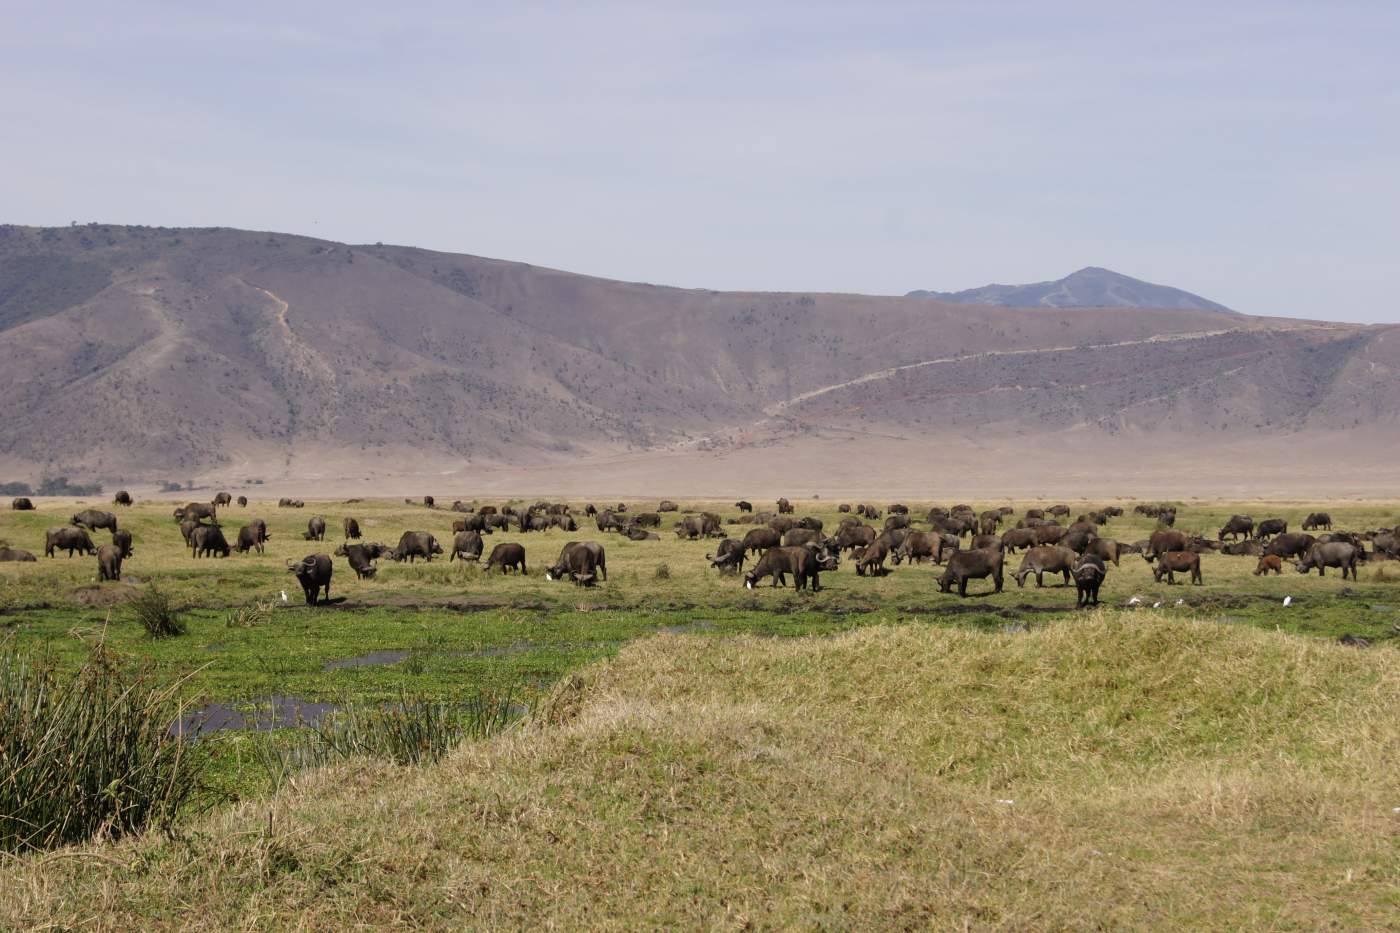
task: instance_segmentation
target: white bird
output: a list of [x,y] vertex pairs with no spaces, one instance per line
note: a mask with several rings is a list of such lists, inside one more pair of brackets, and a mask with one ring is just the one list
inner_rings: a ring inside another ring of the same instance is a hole
[[1162,601],[1158,600],[1153,604],[1152,608],[1156,609],[1162,607]]
[[288,602],[288,596],[284,589],[280,593],[281,599],[284,604]]
[[1184,599],[1182,598],[1178,598],[1175,604],[1176,606],[1180,606],[1184,604]]
[[1127,605],[1139,605],[1142,601],[1141,597],[1134,595],[1128,601]]
[[1282,605],[1285,607],[1291,606],[1292,598],[1293,597],[1289,596],[1284,598]]

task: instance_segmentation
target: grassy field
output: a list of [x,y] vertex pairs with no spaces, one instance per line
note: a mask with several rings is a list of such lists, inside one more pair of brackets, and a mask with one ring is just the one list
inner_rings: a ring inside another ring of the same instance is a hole
[[[925,670],[935,659],[905,661],[903,651],[968,651],[969,658],[947,658],[936,663],[976,665],[1014,648],[1031,683],[1040,683],[1057,662],[1052,651],[1071,650],[1065,638],[1110,635],[1130,641],[1158,629],[1193,643],[1199,631],[1244,658],[1237,675],[1254,678],[1284,655],[1295,658],[1267,676],[1269,684],[1291,676],[1305,693],[1316,674],[1301,662],[1359,666],[1355,694],[1348,694],[1344,676],[1333,684],[1336,704],[1353,704],[1380,680],[1394,688],[1394,653],[1388,643],[1400,637],[1400,563],[1375,563],[1363,568],[1359,582],[1299,575],[1289,568],[1283,577],[1253,577],[1255,559],[1209,554],[1202,558],[1205,586],[1157,585],[1143,559],[1127,555],[1120,568],[1111,568],[1102,593],[1104,612],[1076,613],[1074,587],[1018,588],[1009,575],[1004,593],[988,596],[989,581],[974,581],[968,600],[937,592],[938,567],[904,565],[882,579],[856,577],[849,563],[822,578],[824,589],[816,593],[761,587],[748,592],[737,578],[719,576],[703,558],[716,542],[681,541],[668,529],[673,516],[665,516],[660,541],[633,542],[614,534],[601,534],[585,519],[579,532],[497,533],[486,538],[487,550],[500,540],[524,543],[531,572],[525,577],[484,574],[477,565],[441,560],[411,565],[382,561],[377,578],[359,582],[342,559],[336,559],[331,606],[307,608],[284,562],[318,551],[330,554],[341,541],[341,518],[357,517],[367,540],[394,544],[403,530],[429,530],[450,550],[452,512],[399,502],[309,503],[303,510],[280,509],[268,501],[223,510],[220,518],[231,541],[238,526],[257,516],[266,520],[272,535],[265,555],[234,555],[226,559],[192,559],[169,512],[177,502],[145,502],[128,509],[89,503],[114,512],[135,537],[135,554],[125,563],[122,583],[97,583],[95,558],[42,558],[44,528],[62,524],[83,505],[71,500],[38,500],[39,512],[0,512],[0,540],[38,554],[38,563],[0,563],[0,643],[7,650],[24,652],[59,670],[75,670],[100,640],[122,664],[169,683],[183,677],[182,696],[192,710],[216,702],[247,711],[275,696],[337,706],[394,701],[404,697],[450,700],[483,693],[509,696],[522,711],[543,704],[557,721],[561,703],[580,705],[594,717],[624,701],[627,691],[667,697],[665,721],[680,720],[688,696],[697,710],[716,711],[715,721],[646,739],[630,753],[615,736],[602,739],[576,778],[597,767],[623,782],[656,782],[649,791],[637,784],[637,793],[662,795],[653,806],[667,812],[666,796],[691,780],[681,773],[696,765],[696,736],[706,729],[722,730],[734,724],[727,717],[760,706],[780,718],[784,701],[813,715],[832,730],[834,746],[870,745],[852,758],[896,770],[888,779],[908,790],[939,784],[939,801],[970,780],[981,791],[999,788],[997,769],[1038,768],[1026,791],[1014,780],[997,796],[1041,798],[1049,817],[1083,821],[1054,829],[1081,844],[1080,830],[1115,832],[1111,813],[1094,802],[1093,782],[1109,779],[1087,764],[1097,757],[1096,730],[1117,728],[1130,720],[1142,739],[1115,767],[1103,800],[1124,803],[1134,761],[1154,782],[1133,812],[1163,836],[1123,856],[1145,873],[1171,837],[1166,825],[1187,798],[1171,795],[1204,793],[1206,774],[1218,764],[1221,777],[1237,764],[1249,781],[1263,780],[1257,772],[1264,761],[1285,759],[1308,772],[1287,779],[1306,783],[1317,778],[1308,767],[1330,774],[1334,765],[1308,752],[1300,763],[1271,746],[1250,752],[1253,735],[1235,735],[1223,725],[1215,743],[1195,737],[1188,776],[1170,748],[1176,732],[1207,728],[1193,719],[1202,707],[1217,716],[1276,716],[1269,693],[1251,692],[1243,681],[1229,711],[1225,697],[1192,696],[1189,682],[1173,686],[1170,701],[1150,714],[1133,707],[1155,676],[1145,662],[1087,643],[1074,648],[1090,666],[1078,688],[1055,688],[1056,698],[1071,689],[1088,690],[1082,704],[1116,706],[1118,719],[1105,726],[1102,708],[1087,719],[1042,697],[1025,710],[1012,710],[1012,697],[1028,695],[1009,670],[991,671],[985,681],[1010,698],[998,715],[1025,717],[1019,725],[1004,723],[985,735],[972,720],[961,724],[940,703],[950,700],[945,687],[928,684]],[[900,862],[901,889],[914,901],[932,896],[939,910],[971,910],[991,925],[1037,924],[1027,905],[1037,898],[1048,925],[1084,921],[1069,909],[1075,896],[1089,896],[1079,882],[1052,882],[1050,869],[1069,857],[1076,870],[1102,874],[1107,870],[1079,850],[1050,857],[1032,838],[1047,827],[1032,822],[1015,826],[1026,846],[1017,859],[1036,861],[1041,893],[1018,905],[1008,889],[971,896],[975,873],[937,856],[939,882],[913,881],[929,851],[907,835],[857,822],[846,827],[862,838],[841,840],[837,828],[816,834],[832,847],[829,858],[844,850],[871,871],[884,858]],[[343,802],[334,785],[315,780],[269,798],[273,784],[255,748],[279,741],[279,733],[227,731],[205,739],[213,753],[207,795],[219,811],[202,830],[211,846],[231,846],[229,834],[245,833],[239,822],[271,808],[287,819],[321,825]],[[789,884],[762,907],[741,897],[723,910],[703,878],[693,878],[688,889],[671,893],[693,907],[663,916],[640,904],[632,907],[634,922],[736,922],[746,916],[783,924],[841,926],[852,920],[881,926],[874,902],[887,897],[892,905],[905,903],[891,879],[840,908],[838,892],[858,882],[853,867],[836,871],[829,866],[803,882],[805,894]],[[852,711],[837,709],[827,671],[797,663],[784,682],[760,680],[749,688],[720,675],[711,682],[687,681],[685,666],[736,665],[777,663],[763,658],[823,657],[840,644],[867,660],[882,650],[887,658],[868,674],[870,703],[848,692],[844,705],[870,706],[869,714],[828,721]],[[1400,507],[1393,503],[1355,502],[1269,503],[1181,502],[1176,527],[1210,534],[1233,512],[1285,517],[1296,531],[1307,512],[1326,507],[1340,529],[1364,530],[1400,524]],[[530,784],[531,755],[561,754],[571,740],[550,731],[538,718],[523,735],[486,742],[487,748],[465,752],[444,768],[459,778],[465,762],[500,754],[523,764],[513,779]],[[598,540],[607,546],[609,581],[592,590],[545,580],[542,572],[567,540]],[[173,596],[189,626],[187,635],[152,640],[131,617],[128,600],[153,582]],[[12,916],[40,916],[53,909],[64,884],[82,884],[76,875],[63,882],[67,870],[35,869],[38,857],[28,857],[12,868],[34,900],[14,903]],[[803,770],[815,738],[807,723],[772,723],[765,719],[752,725],[755,747],[762,746],[766,730],[802,733],[787,750],[774,751],[789,766]],[[956,830],[968,858],[981,859],[978,847],[992,844],[980,834],[1007,831],[1006,814],[992,806],[993,821],[980,829],[981,812],[960,811],[970,822]],[[1254,850],[1225,851],[1241,842],[1223,821],[1211,824],[1212,842],[1195,870],[1222,871],[1220,859],[1241,860]],[[431,782],[424,774],[398,775],[379,766],[355,765],[335,779],[377,788],[384,782]],[[999,762],[993,735],[1029,737],[1037,729],[1059,730],[1042,750],[1018,752]],[[533,910],[524,898],[513,908],[499,900],[503,892],[491,887],[494,893],[462,894],[466,901],[522,924]],[[1153,520],[1131,514],[1132,502],[1119,502],[1128,513],[1110,523],[1102,533],[1129,542],[1148,536]],[[887,729],[936,708],[940,738],[889,738]],[[173,894],[152,881],[136,884],[145,909],[164,902],[168,924],[177,925],[182,917]],[[1297,906],[1284,899],[1256,915],[1229,913],[1230,918],[1265,923],[1272,917],[1288,925]],[[1254,792],[1227,783],[1210,792],[1230,798],[1219,805],[1238,806],[1236,829],[1256,819],[1236,795]],[[1190,892],[1180,891],[1176,901],[1161,906],[1160,920],[1192,921]],[[798,515],[817,515],[833,529],[839,517],[834,502],[796,502]],[[1366,756],[1395,755],[1394,732],[1371,734],[1364,743]],[[1365,636],[1375,647],[1366,653],[1323,645],[1345,634]],[[301,533],[312,515],[325,518],[329,532],[324,543],[303,541]],[[1273,869],[1269,883],[1317,868],[1313,856],[1300,854],[1293,869]],[[830,776],[849,783],[857,773],[825,756],[808,778],[836,768]],[[775,762],[760,762],[759,774],[735,774],[723,780],[736,792],[744,779],[770,780]],[[976,765],[944,765],[934,760],[959,741],[978,751],[957,752],[952,762],[969,755]],[[911,826],[951,826],[921,803],[911,814]],[[497,819],[469,808],[442,818],[489,826]],[[888,923],[899,926],[922,921],[906,907],[889,906]],[[855,788],[825,790],[812,813],[847,798]],[[685,502],[684,509],[710,509],[730,518],[738,513],[730,503]],[[353,901],[328,903],[325,924],[340,925]],[[1156,883],[1166,892],[1174,872],[1191,868],[1167,858]],[[1054,754],[1068,754],[1082,765],[1069,782],[1063,763],[1050,766]],[[160,843],[139,843],[155,847],[139,858],[185,859]],[[594,808],[639,804],[604,795],[583,801]],[[799,859],[778,858],[758,873],[794,871]],[[452,914],[448,905],[436,901],[428,914],[414,915],[429,923]],[[839,636],[777,643],[734,636]],[[532,877],[536,897],[565,875]],[[249,626],[237,610],[258,605],[268,609]],[[1293,832],[1291,828],[1271,827],[1250,845]],[[671,773],[669,743],[677,743],[681,772]],[[1000,855],[979,871],[986,875],[1006,869]],[[930,503],[908,502],[915,516],[922,516]],[[588,688],[580,695],[574,677],[583,670]],[[1036,666],[1037,644],[1047,652],[1043,671]],[[914,742],[920,753],[904,759],[905,741]],[[777,837],[798,831],[796,825],[774,827]],[[953,773],[960,776],[946,788],[936,778]],[[1372,788],[1377,794],[1394,783],[1389,776]],[[1065,794],[1063,805],[1045,801],[1058,790]],[[1346,919],[1329,899],[1327,916]],[[1205,837],[1188,835],[1183,844],[1203,845]],[[893,793],[881,777],[875,796]],[[578,907],[585,910],[590,898],[575,891]],[[655,503],[630,503],[633,512],[655,507]],[[725,526],[737,538],[750,526]],[[1019,515],[1027,506],[1050,503],[1010,503]],[[1115,831],[1137,831],[1135,822],[1124,822]],[[600,676],[609,686],[599,694],[593,682]],[[819,898],[822,877],[834,887]],[[307,879],[297,874],[287,896]],[[1008,560],[1008,575],[1021,561],[1015,555]],[[716,815],[716,827],[738,814]],[[1091,504],[1070,502],[1075,515]],[[595,665],[617,657],[624,659],[612,667]],[[911,807],[911,800],[890,801],[891,806]],[[885,845],[894,845],[899,855],[882,854]],[[1159,728],[1158,749],[1147,737]],[[1185,668],[1160,676],[1186,677]],[[107,541],[107,532],[96,532],[95,543]],[[662,867],[638,868],[647,877]],[[559,806],[548,799],[527,806]],[[1113,698],[1126,690],[1138,699]],[[1035,755],[1046,756],[1039,766],[1029,762]],[[455,872],[464,853],[452,855]],[[568,826],[549,830],[568,837]],[[421,830],[435,838],[440,826]],[[811,838],[801,843],[803,849],[819,844]],[[1155,799],[1153,814],[1140,811]],[[1137,913],[1136,918],[1149,920],[1159,915]],[[971,503],[978,509],[1003,503]],[[1298,726],[1312,729],[1315,716]],[[766,795],[767,783],[751,792]],[[985,894],[988,913],[979,915]],[[1206,834],[1205,825],[1186,827]]]

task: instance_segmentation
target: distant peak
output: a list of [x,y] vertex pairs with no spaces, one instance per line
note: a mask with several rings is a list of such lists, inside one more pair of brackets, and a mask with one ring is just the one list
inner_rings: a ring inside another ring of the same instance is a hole
[[1146,282],[1103,267],[1086,266],[1058,280],[1020,285],[993,284],[957,292],[918,290],[907,293],[911,297],[930,298],[952,303],[975,304],[1009,307],[1092,308],[1153,308],[1206,310],[1231,314],[1236,313],[1225,306],[1177,288]]

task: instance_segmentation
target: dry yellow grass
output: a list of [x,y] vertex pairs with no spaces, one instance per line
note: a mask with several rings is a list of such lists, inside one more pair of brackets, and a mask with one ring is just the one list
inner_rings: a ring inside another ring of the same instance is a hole
[[987,634],[906,624],[806,640],[651,638],[559,685],[537,723],[418,770],[361,762],[308,776],[273,799],[244,803],[195,825],[179,840],[152,838],[12,861],[0,869],[0,924],[13,927],[94,925],[108,928],[577,927],[996,928],[1375,928],[1398,923],[1400,892],[1400,657],[1390,650],[1361,651],[1277,633],[1103,612],[1025,634]]

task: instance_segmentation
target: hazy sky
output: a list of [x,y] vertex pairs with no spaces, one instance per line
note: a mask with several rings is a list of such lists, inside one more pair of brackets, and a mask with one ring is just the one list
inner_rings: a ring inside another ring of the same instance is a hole
[[0,221],[42,225],[76,221],[231,226],[303,233],[354,242],[392,242],[513,259],[600,275],[686,286],[897,293],[1049,279],[1092,264],[1198,292],[1243,311],[1366,321],[1400,321],[1394,283],[1400,252],[1400,2],[802,3],[798,2],[382,3],[22,3],[0,0]]

